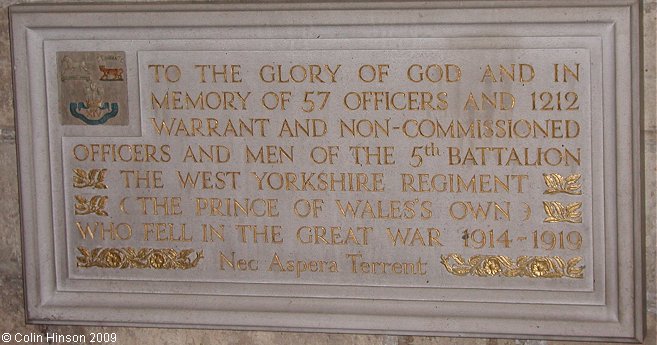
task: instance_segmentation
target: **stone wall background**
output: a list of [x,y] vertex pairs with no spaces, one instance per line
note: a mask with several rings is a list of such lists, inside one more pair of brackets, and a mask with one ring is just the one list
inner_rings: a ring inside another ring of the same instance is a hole
[[[118,344],[167,345],[172,344],[195,345],[299,344],[404,345],[472,344],[485,345],[546,345],[587,344],[583,343],[531,340],[471,339],[434,337],[322,334],[279,332],[195,330],[173,329],[27,325],[24,320],[23,292],[17,174],[16,150],[12,100],[13,96],[7,6],[17,3],[26,3],[31,1],[9,0],[0,0],[0,333],[56,332],[60,334],[82,334],[101,331],[118,333]],[[643,0],[644,22],[644,54],[644,101],[645,181],[646,225],[646,251],[648,331],[644,344],[656,345],[657,292],[655,275],[656,271],[657,187],[656,181],[657,169],[657,83],[655,42],[657,35],[655,23],[657,14],[657,0]],[[48,3],[63,2],[56,0],[42,0]]]

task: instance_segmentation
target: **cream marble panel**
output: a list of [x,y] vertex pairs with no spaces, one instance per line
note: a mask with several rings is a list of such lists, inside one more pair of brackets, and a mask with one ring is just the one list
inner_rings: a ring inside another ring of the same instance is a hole
[[[160,344],[165,343],[194,345],[199,344],[309,344],[379,344],[386,345],[451,344],[499,344],[558,345],[575,344],[570,342],[442,338],[316,334],[271,332],[234,332],[222,331],[168,330],[123,327],[116,328],[49,326],[26,326],[24,320],[21,271],[20,266],[20,237],[18,228],[16,166],[13,142],[0,142],[0,239],[0,302],[0,332],[13,331],[22,333],[52,331],[62,333],[76,334],[100,330],[117,332],[122,344]],[[646,98],[644,102],[646,130],[655,130],[655,54],[654,50],[655,34],[654,22],[656,5],[654,1],[644,1],[644,65]],[[655,210],[656,190],[653,176],[652,181],[647,177],[646,189],[647,221],[647,262],[649,325],[648,337],[643,343],[647,345],[655,345],[655,240]],[[13,110],[11,106],[11,86],[6,5],[17,2],[4,0],[0,2],[2,8],[0,15],[0,127],[13,128]],[[654,133],[646,133],[646,176],[654,175],[656,158],[655,156]]]

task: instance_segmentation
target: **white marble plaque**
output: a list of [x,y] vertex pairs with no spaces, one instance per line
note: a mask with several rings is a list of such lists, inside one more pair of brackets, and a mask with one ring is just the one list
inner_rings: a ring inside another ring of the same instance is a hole
[[480,4],[429,3],[242,5],[17,6],[11,10],[21,182],[27,315],[31,322],[192,327],[628,341],[643,338],[639,76],[638,3],[629,1],[522,3],[491,2]]

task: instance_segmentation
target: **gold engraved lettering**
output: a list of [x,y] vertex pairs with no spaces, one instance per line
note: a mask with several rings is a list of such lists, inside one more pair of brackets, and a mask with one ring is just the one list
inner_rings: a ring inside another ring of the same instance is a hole
[[336,75],[341,66],[340,64],[333,66],[324,64],[324,65],[311,64],[309,65],[294,65],[290,67],[282,65],[264,65],[260,68],[259,73],[261,81],[268,83],[300,83],[304,82],[317,83],[337,83]]
[[336,261],[298,259],[286,260],[280,258],[276,251],[273,256],[267,271],[273,272],[290,273],[295,273],[296,278],[300,278],[302,273],[306,272],[317,273],[339,273],[338,265]]
[[106,205],[108,198],[107,196],[94,196],[87,200],[84,196],[76,195],[75,198],[76,199],[75,212],[76,215],[82,215],[95,214],[99,216],[108,216],[108,213],[104,209]]
[[564,193],[574,195],[582,195],[581,187],[582,187],[579,181],[581,177],[581,174],[576,174],[570,175],[565,178],[561,175],[556,173],[550,174],[543,174],[544,179],[547,189],[543,194],[551,194]]
[[288,119],[284,119],[278,135],[280,137],[322,137],[326,135],[328,131],[328,126],[325,120],[319,119],[308,119],[288,121]]
[[543,201],[544,210],[547,216],[544,220],[544,222],[549,223],[565,222],[572,223],[582,223],[582,214],[580,210],[582,203],[580,202],[575,202],[565,205],[560,202],[556,201]]
[[172,117],[168,119],[160,119],[150,118],[152,127],[156,134],[162,136],[226,137],[266,137],[268,126],[270,120],[263,118],[227,119],[220,122],[217,118],[182,118]]
[[420,201],[419,199],[409,200],[370,200],[336,199],[335,202],[340,215],[345,218],[376,219],[409,219],[420,218],[424,220],[430,219],[432,215],[431,205],[431,201],[426,200]]
[[406,137],[415,138],[483,138],[518,139],[538,139],[547,138],[570,139],[577,138],[581,131],[581,126],[577,120],[548,119],[538,120],[516,119],[479,119],[445,120],[425,118],[420,120],[411,118],[404,121],[400,129]]
[[236,258],[235,251],[231,252],[230,257],[229,257],[220,251],[219,254],[219,269],[223,271],[229,268],[235,271],[256,271],[259,269],[258,264],[259,263],[257,259],[247,258]]
[[251,171],[250,175],[255,178],[258,190],[316,191],[347,192],[384,192],[385,188],[383,181],[383,173],[371,173],[349,172],[333,173],[321,172],[317,173],[313,172],[266,172],[258,173]]
[[358,71],[358,75],[360,80],[368,83],[372,82],[377,78],[379,83],[383,82],[384,77],[388,77],[390,65],[388,64],[378,64],[376,69],[373,65],[365,64],[360,67]]
[[380,274],[417,275],[427,275],[426,269],[428,265],[428,262],[422,261],[422,258],[418,258],[417,262],[400,262],[369,261],[364,259],[362,253],[349,253],[345,255],[351,262],[351,272],[357,274],[371,274],[375,275]]
[[240,74],[241,65],[229,65],[229,66],[225,64],[221,65],[204,65],[198,64],[193,67],[199,71],[199,79],[201,83],[207,83],[210,78],[212,83],[216,83],[222,81],[225,83],[241,83],[242,81]]
[[162,171],[152,171],[148,170],[144,171],[136,170],[120,170],[120,173],[123,178],[124,182],[124,188],[163,188],[164,186],[162,180]]
[[577,266],[582,259],[581,257],[574,257],[566,261],[558,256],[519,256],[515,261],[506,256],[500,255],[475,255],[466,260],[460,254],[452,253],[450,254],[441,256],[441,262],[449,273],[458,276],[465,276],[469,275],[483,277],[501,276],[506,277],[552,278],[575,278],[579,279],[583,278],[583,274],[584,266]]
[[116,268],[125,269],[129,268],[148,269],[187,269],[196,267],[200,260],[204,257],[202,250],[195,252],[196,256],[193,260],[189,257],[195,251],[192,249],[186,249],[179,251],[169,248],[162,249],[146,248],[142,248],[138,250],[130,247],[124,248],[95,248],[90,251],[86,248],[82,247],[77,247],[82,256],[77,256],[77,266],[83,268],[89,268],[93,267],[104,268]]
[[283,243],[283,239],[281,235],[282,227],[277,225],[264,225],[262,226],[246,224],[237,224],[235,227],[241,235],[241,243],[248,243],[250,242],[255,243],[273,243],[278,244]]
[[159,96],[151,91],[151,109],[155,110],[159,109],[176,110],[247,110],[247,100],[251,92],[242,93],[239,91],[213,91],[194,93],[182,90],[168,90]]
[[147,196],[141,197],[142,196],[134,198],[141,204],[140,210],[142,215],[152,215],[175,216],[182,215],[181,201],[181,197],[155,197]]
[[225,172],[221,171],[217,172],[209,171],[198,171],[190,172],[176,171],[177,176],[181,187],[185,189],[233,189],[233,190],[237,189],[237,180],[240,175],[240,171],[227,171]]
[[92,169],[88,171],[88,172],[82,169],[77,168],[72,170],[75,175],[73,179],[73,186],[76,188],[85,188],[90,187],[94,189],[107,189],[108,187],[104,182],[105,176],[107,172],[107,169]]
[[[430,247],[435,246],[443,246],[439,239],[441,234],[440,230],[436,228],[429,228],[423,229],[406,227],[404,232],[401,228],[396,228],[396,232],[389,228],[386,229],[387,234],[391,244],[395,247],[399,245],[402,246],[419,246],[423,247],[428,246]],[[422,230],[426,230],[426,238],[425,236]]]
[[323,226],[302,226],[297,229],[296,237],[299,243],[304,244],[335,245],[348,245],[361,246],[368,245],[368,236],[374,229],[371,227],[353,227],[345,228],[338,226],[331,226],[327,227]]
[[355,164],[362,165],[394,165],[395,161],[393,155],[395,146],[349,146],[349,149],[353,156]]
[[390,137],[390,122],[391,118],[387,118],[383,120],[357,119],[346,120],[344,119],[340,119],[340,137],[372,137],[376,138],[383,137]]
[[384,91],[352,91],[345,94],[343,98],[343,104],[347,109],[352,111],[359,110],[380,111],[378,110],[415,111],[429,111],[427,110],[442,111],[447,110],[449,105],[447,97],[448,93],[443,91],[435,93],[427,91],[400,91],[396,92]]
[[576,82],[579,82],[580,65],[579,63],[575,63],[572,69],[565,64],[553,64],[554,70],[554,82],[562,82],[566,83],[569,82],[569,76],[573,78]]
[[174,64],[172,65],[156,65],[147,65],[150,70],[152,67],[154,73],[153,76],[156,83],[162,82],[160,76],[163,76],[166,81],[172,83],[178,82],[180,79],[182,74],[181,70],[179,66]]
[[183,242],[190,242],[193,240],[193,236],[187,236],[185,223],[180,224],[168,223],[143,223],[144,233],[143,241],[160,241]]
[[462,73],[460,66],[452,64],[446,64],[443,66],[435,64],[425,65],[413,64],[407,68],[407,79],[413,82],[418,83],[424,81],[435,83],[442,81],[449,83],[460,81]]
[[93,144],[79,144],[74,147],[72,151],[73,157],[78,161],[107,162],[142,162],[146,163],[155,162],[168,162],[172,159],[169,152],[171,148],[169,145],[164,145],[158,146],[146,144]]
[[532,65],[522,63],[517,65],[513,64],[506,66],[500,64],[497,78],[492,66],[490,64],[486,65],[485,71],[480,82],[490,82],[494,83],[503,82],[514,82],[529,83],[535,78],[535,71]]
[[481,94],[480,103],[477,102],[477,98],[471,91],[463,108],[464,111],[482,111],[492,109],[496,109],[506,111],[513,109],[515,107],[516,101],[515,97],[510,92],[493,92],[489,94],[482,92]]
[[252,148],[247,145],[245,147],[245,159],[246,163],[275,164],[281,164],[294,161],[294,146],[285,147],[274,145],[269,145],[261,146],[259,148]]
[[278,199],[246,198],[242,199],[230,198],[195,198],[195,216],[201,216],[205,215],[209,216],[230,217],[279,217],[278,203]]
[[506,147],[502,146],[492,147],[467,147],[447,146],[449,165],[480,165],[484,166],[488,165],[507,166],[568,166],[581,164],[581,148],[570,149],[566,148],[550,147],[538,147],[534,148],[524,147]]
[[528,175],[518,175],[512,174],[504,175],[482,174],[465,175],[457,174],[419,174],[401,173],[402,192],[423,193],[435,192],[456,193],[523,193],[523,182],[528,179]]

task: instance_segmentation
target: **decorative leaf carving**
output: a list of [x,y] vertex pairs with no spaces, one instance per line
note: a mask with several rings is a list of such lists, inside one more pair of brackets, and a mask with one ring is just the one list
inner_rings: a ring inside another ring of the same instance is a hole
[[96,189],[107,189],[108,187],[104,182],[107,171],[107,169],[92,169],[87,172],[82,169],[77,168],[73,170],[74,174],[73,179],[73,186],[76,188],[85,188],[90,187]]
[[581,195],[582,193],[581,189],[582,187],[579,181],[581,177],[581,174],[576,174],[570,175],[565,178],[561,175],[556,173],[550,174],[543,174],[545,185],[546,183],[547,188],[544,194],[552,194],[563,193],[573,195]]
[[75,215],[82,215],[95,214],[99,216],[108,216],[108,212],[104,209],[107,203],[108,196],[94,196],[88,200],[83,196],[79,195],[75,195],[76,202],[75,209]]
[[559,256],[550,257],[546,256],[519,256],[515,261],[506,256],[498,255],[475,255],[466,260],[459,254],[452,253],[450,254],[441,256],[441,262],[448,272],[454,275],[461,276],[471,275],[482,277],[500,276],[507,277],[553,278],[575,278],[579,279],[583,278],[584,266],[577,266],[582,259],[581,257],[575,257],[570,259],[566,262]]
[[582,215],[580,209],[583,203],[579,202],[575,202],[565,205],[560,202],[554,201],[544,201],[543,205],[546,216],[543,222],[552,223],[560,222],[577,223],[582,223]]
[[[77,247],[81,255],[77,257],[77,266],[83,268],[97,267],[100,268],[116,268],[125,269],[129,268],[148,269],[182,269],[184,270],[196,267],[203,257],[203,250],[195,252],[192,248],[179,251],[169,248],[162,249],[148,248],[142,248],[137,251],[133,248],[129,247],[123,248],[95,248],[89,252],[89,250],[83,247]],[[191,255],[195,253],[196,255],[192,261]]]

